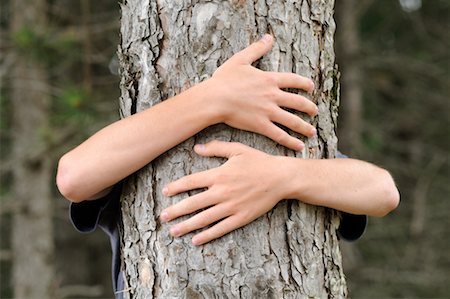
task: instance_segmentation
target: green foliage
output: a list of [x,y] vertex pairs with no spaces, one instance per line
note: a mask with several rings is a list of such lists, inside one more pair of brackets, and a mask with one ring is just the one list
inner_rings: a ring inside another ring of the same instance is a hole
[[45,31],[28,26],[24,26],[11,34],[11,39],[18,52],[23,57],[42,63],[49,68],[55,67],[61,60],[65,60],[69,56],[72,60],[81,59],[80,54],[81,46],[80,42],[77,38],[76,33],[72,30],[68,30],[64,31],[50,28],[46,28]]
[[28,49],[33,47],[33,48],[39,45],[38,38],[34,31],[27,27],[24,27],[12,34],[12,38],[16,45],[21,49]]
[[[104,117],[99,110],[98,104],[104,99],[101,95],[90,93],[82,86],[68,82],[60,86],[60,91],[57,96],[55,96],[52,102],[52,113],[51,122],[54,127],[62,125],[72,125],[77,127],[80,129],[95,122],[100,118]],[[111,111],[116,103],[112,103]]]
[[70,87],[66,89],[63,92],[62,96],[60,98],[67,110],[68,110],[75,113],[80,111],[87,106],[87,97],[88,99],[86,92],[79,88]]

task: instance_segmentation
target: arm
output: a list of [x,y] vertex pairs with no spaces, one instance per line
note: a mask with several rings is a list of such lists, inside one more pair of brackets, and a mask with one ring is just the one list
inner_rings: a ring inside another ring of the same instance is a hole
[[328,207],[351,214],[381,217],[386,215],[397,207],[399,200],[399,194],[393,179],[388,171],[372,164],[364,161],[349,158],[343,159],[307,160],[285,157],[285,167],[292,176],[292,185],[289,189],[288,198],[295,198],[309,204]]
[[210,79],[190,89],[151,108],[119,121],[108,126],[62,157],[59,162],[56,181],[59,189],[66,198],[76,202],[98,198],[106,194],[115,183],[144,166],[161,154],[205,128],[211,125],[223,122],[233,127],[262,134],[290,148],[300,150],[303,146],[300,140],[291,136],[276,126],[275,121],[299,133],[309,136],[315,135],[315,129],[300,118],[280,108],[285,107],[305,112],[312,116],[317,115],[317,105],[299,95],[282,91],[281,88],[296,88],[312,91],[313,87],[312,81],[296,74],[264,72],[253,67],[250,64],[271,50],[273,39],[267,34],[262,39],[232,57],[218,69]]
[[216,225],[194,236],[192,242],[197,245],[208,242],[249,223],[270,210],[282,199],[293,198],[309,204],[323,206],[354,214],[365,214],[375,216],[383,216],[396,207],[399,201],[399,195],[392,178],[387,171],[366,162],[350,159],[311,160],[269,155],[241,144],[214,141],[205,145],[197,145],[194,149],[199,155],[225,157],[229,160],[220,167],[191,175],[171,183],[163,189],[163,195],[170,196],[193,189],[208,188],[207,191],[191,196],[164,210],[160,216],[162,221],[168,221],[205,208],[209,208],[172,227],[171,235],[180,236],[220,220]]

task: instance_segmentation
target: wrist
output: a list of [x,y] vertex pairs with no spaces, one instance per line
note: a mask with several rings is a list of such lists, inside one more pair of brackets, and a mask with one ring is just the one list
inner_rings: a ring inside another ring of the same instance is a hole
[[199,108],[205,112],[207,120],[208,118],[209,125],[212,125],[224,122],[225,114],[221,106],[219,105],[221,101],[218,99],[221,95],[220,94],[220,90],[215,82],[211,77],[192,88],[195,93],[195,97],[199,102]]
[[181,113],[191,113],[192,121],[198,122],[201,126],[200,130],[219,123],[222,122],[220,113],[217,108],[216,108],[212,99],[215,95],[213,86],[207,80],[191,87],[175,97],[169,100],[173,102],[180,114]]
[[284,193],[284,198],[289,199],[294,199],[301,200],[306,191],[308,184],[308,175],[309,171],[307,168],[308,161],[303,159],[292,157],[283,156],[279,156],[282,167],[284,171],[283,187]]

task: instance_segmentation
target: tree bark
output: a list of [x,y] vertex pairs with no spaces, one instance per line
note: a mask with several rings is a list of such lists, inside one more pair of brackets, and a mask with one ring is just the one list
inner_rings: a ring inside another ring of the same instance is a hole
[[306,140],[306,149],[301,153],[295,153],[261,136],[219,125],[208,128],[158,158],[127,180],[122,197],[123,230],[122,235],[122,252],[126,284],[125,295],[130,298],[305,298],[346,297],[346,288],[336,230],[339,224],[339,218],[336,212],[328,209],[306,205],[294,200],[284,200],[271,211],[250,224],[206,245],[195,247],[190,242],[191,234],[181,238],[172,238],[169,234],[169,225],[157,221],[161,210],[182,199],[187,195],[164,199],[160,191],[164,185],[185,175],[218,166],[222,160],[200,158],[193,153],[192,148],[195,143],[203,143],[215,139],[241,142],[269,153],[307,158],[334,157],[338,140],[335,135],[338,101],[338,78],[334,63],[333,38],[335,27],[333,16],[333,1],[283,1],[279,0],[231,1],[151,1],[129,0],[122,3],[121,43],[118,48],[121,65],[121,115],[125,117],[154,105],[209,77],[225,60],[267,32],[275,36],[275,45],[271,52],[257,64],[263,70],[293,72],[312,78],[317,84],[313,99],[319,105],[320,113],[313,121],[318,129],[318,137]]
[[[12,188],[15,201],[19,204],[20,208],[13,216],[12,240],[13,260],[12,276],[15,298],[52,298],[54,287],[54,270],[52,261],[54,253],[51,192],[50,183],[52,179],[52,164],[50,158],[43,155],[36,157],[35,152],[40,153],[45,147],[45,136],[48,129],[49,87],[45,66],[31,53],[34,49],[23,49],[15,49],[16,58],[12,71],[11,97],[13,105],[13,122],[12,126],[13,144],[12,159],[15,165],[13,171],[14,182]],[[26,1],[10,1],[11,9],[11,34],[17,34],[21,30],[26,29],[38,34],[45,30],[47,9],[47,4],[45,0]]]

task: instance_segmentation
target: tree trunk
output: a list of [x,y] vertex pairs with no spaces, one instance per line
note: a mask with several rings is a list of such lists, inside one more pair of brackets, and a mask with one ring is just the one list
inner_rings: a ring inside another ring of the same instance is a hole
[[259,62],[258,67],[265,70],[293,72],[312,78],[317,82],[313,100],[319,105],[320,113],[313,121],[318,129],[318,137],[307,140],[303,153],[295,153],[261,136],[220,125],[211,127],[164,154],[130,178],[126,184],[122,198],[123,229],[122,236],[122,250],[126,283],[125,295],[131,298],[305,298],[346,297],[346,289],[336,231],[340,221],[337,213],[332,210],[306,205],[294,200],[283,201],[270,212],[250,224],[206,245],[195,247],[190,242],[191,234],[181,238],[172,238],[169,234],[169,225],[158,222],[160,211],[186,196],[163,198],[160,191],[164,185],[185,175],[218,166],[223,161],[198,157],[192,152],[193,145],[216,139],[241,142],[269,153],[307,158],[331,157],[335,155],[337,140],[335,134],[338,100],[337,72],[334,66],[333,35],[335,28],[333,17],[333,1],[283,1],[279,0],[231,1],[173,1],[169,0],[151,1],[129,0],[122,3],[121,43],[119,47],[121,66],[121,112],[123,117],[148,108],[207,78],[228,58],[267,32],[275,35],[274,49]]
[[[54,253],[51,193],[50,183],[52,179],[52,164],[50,158],[45,156],[45,138],[48,127],[49,87],[45,68],[35,55],[31,52],[36,49],[17,48],[15,53],[16,57],[12,72],[11,98],[13,105],[13,118],[12,133],[14,138],[12,157],[15,166],[13,172],[14,179],[13,188],[14,199],[18,204],[19,208],[13,217],[12,239],[13,261],[12,275],[15,298],[52,298],[54,286],[54,270],[52,261]],[[45,0],[23,1],[10,1],[11,9],[11,33],[17,37],[26,30],[38,34],[45,29],[47,8]]]

